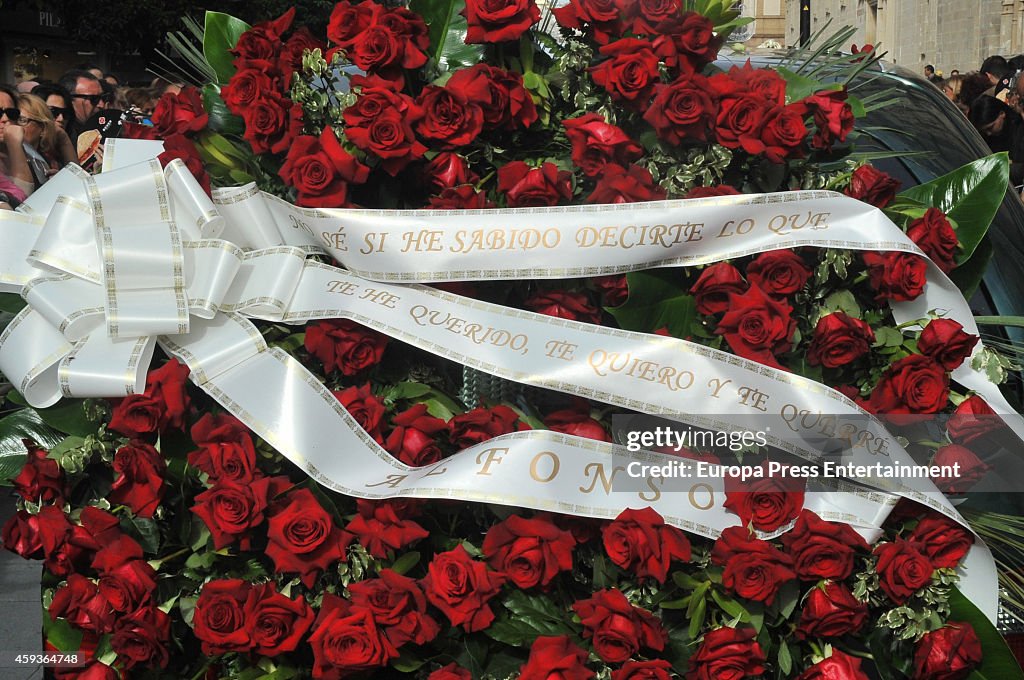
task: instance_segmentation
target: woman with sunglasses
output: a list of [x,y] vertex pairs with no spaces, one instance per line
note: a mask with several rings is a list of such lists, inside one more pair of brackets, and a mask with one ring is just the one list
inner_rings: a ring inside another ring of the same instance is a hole
[[24,148],[36,189],[47,181],[49,177],[66,164],[77,160],[77,155],[68,135],[58,127],[49,109],[43,99],[31,94],[23,94],[18,97],[18,105],[20,113],[18,123],[24,130]]
[[32,89],[30,93],[44,100],[52,115],[58,128],[67,131],[67,126],[73,115],[73,111],[69,94],[57,84],[41,84]]
[[29,195],[35,190],[35,184],[24,147],[24,129],[17,123],[22,114],[17,106],[18,92],[8,85],[0,84],[0,168],[0,172],[4,173],[24,195]]

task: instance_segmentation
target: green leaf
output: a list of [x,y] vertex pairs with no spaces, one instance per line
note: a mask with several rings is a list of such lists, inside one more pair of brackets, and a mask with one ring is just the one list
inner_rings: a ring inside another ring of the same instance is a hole
[[830,294],[823,302],[823,308],[829,312],[841,311],[851,317],[860,318],[861,310],[856,298],[852,292],[848,290],[843,290]]
[[984,237],[1006,193],[1009,180],[1009,161],[1006,152],[982,158],[934,180],[902,192],[900,196],[906,196],[943,211],[956,223],[956,230],[962,250],[958,253],[957,262],[967,262]]
[[989,264],[994,254],[994,249],[990,240],[985,239],[978,246],[970,258],[955,268],[950,274],[950,278],[958,287],[966,299],[970,299],[976,291],[986,272]]
[[0,311],[8,312],[14,314],[18,313],[24,308],[27,303],[20,295],[13,293],[0,293]]
[[404,381],[395,385],[387,394],[387,398],[394,401],[398,401],[404,399],[415,399],[431,392],[432,388],[428,385],[413,381]]
[[159,549],[161,537],[158,523],[153,518],[131,517],[121,519],[121,527],[134,538],[138,541],[145,553],[156,555]]
[[777,651],[777,657],[779,669],[782,671],[783,676],[788,676],[792,668],[793,661],[789,646],[785,641],[782,641]]
[[777,72],[786,82],[786,94],[789,102],[797,102],[823,89],[836,89],[839,85],[831,86],[827,86],[816,79],[810,78],[806,76],[798,74],[785,68],[778,68]]
[[403,575],[407,573],[420,562],[420,553],[416,551],[410,551],[405,553],[397,559],[391,567],[391,570],[399,574]]
[[83,635],[82,631],[72,627],[63,617],[52,621],[48,612],[44,611],[42,617],[44,638],[61,652],[80,651]]
[[706,618],[707,606],[705,597],[702,597],[698,600],[696,600],[697,604],[693,611],[692,617],[689,619],[688,632],[690,638],[696,638],[699,634]]
[[236,70],[232,63],[234,57],[229,51],[234,48],[242,34],[252,27],[246,22],[224,13],[207,11],[205,17],[205,26],[203,40],[203,52],[207,61],[213,68],[217,75],[219,84],[227,84]]
[[568,614],[557,608],[548,597],[533,595],[518,590],[511,592],[503,603],[506,610],[485,632],[488,636],[497,641],[514,646],[529,646],[537,637],[573,634],[573,630],[567,621]]
[[30,408],[24,408],[0,418],[0,485],[9,486],[9,479],[19,473],[27,459],[27,451],[23,439],[32,439],[40,446],[49,450],[59,445],[63,438],[61,434],[45,424],[36,411]]
[[983,655],[981,665],[969,676],[967,680],[1024,680],[1024,673],[1000,633],[985,615],[957,589],[953,587],[949,600],[951,608],[949,622],[964,622],[971,625],[981,642]]
[[483,44],[465,44],[467,28],[466,18],[461,14],[465,6],[464,0],[412,0],[409,4],[409,9],[423,17],[429,28],[430,48],[428,54],[431,62],[437,65],[443,70],[451,70],[460,66],[470,66],[482,60],[484,53]]
[[56,405],[43,409],[38,410],[39,417],[50,427],[65,434],[85,437],[91,434],[95,434],[97,430],[97,424],[86,416],[83,400],[78,399],[65,399]]
[[401,654],[398,658],[393,660],[390,664],[392,668],[401,673],[412,673],[416,671],[426,663],[425,659],[418,658],[414,656],[407,650],[403,650]]
[[744,622],[749,622],[751,616],[744,607],[737,601],[725,595],[720,593],[716,590],[711,590],[712,597],[721,609],[727,613],[730,617],[738,619]]
[[657,272],[636,272],[627,274],[627,282],[629,289],[629,296],[624,303],[616,307],[606,309],[616,320],[622,329],[649,333],[666,326],[671,335],[682,338],[690,335],[690,328],[696,318],[696,306],[694,298],[680,284],[681,278],[677,272],[667,271]]
[[208,128],[219,133],[241,135],[244,131],[244,124],[242,118],[231,113],[222,98],[218,87],[212,83],[207,83],[202,90],[202,99],[204,108],[209,116]]
[[873,347],[898,347],[903,344],[904,338],[902,332],[895,328],[883,326],[875,329],[875,342]]

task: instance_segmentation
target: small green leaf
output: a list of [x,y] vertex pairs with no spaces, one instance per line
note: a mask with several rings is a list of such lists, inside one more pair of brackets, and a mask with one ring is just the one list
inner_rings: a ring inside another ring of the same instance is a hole
[[703,626],[705,620],[707,608],[706,601],[702,596],[697,602],[697,605],[694,609],[692,616],[689,621],[688,631],[690,638],[696,638],[699,634]]
[[398,658],[391,661],[390,665],[397,671],[401,673],[413,673],[423,666],[427,660],[414,656],[407,650],[402,650],[401,654]]
[[236,70],[233,64],[234,57],[230,52],[236,45],[241,35],[252,27],[246,22],[224,13],[207,11],[205,17],[205,26],[203,40],[203,52],[207,61],[213,68],[217,75],[219,84],[227,84]]
[[43,631],[45,639],[57,649],[62,652],[80,651],[83,636],[83,632],[73,627],[63,617],[52,621],[48,612],[44,611],[42,616],[43,622]]
[[408,551],[398,558],[391,567],[391,570],[399,574],[403,575],[407,573],[419,563],[420,559],[420,553],[416,551]]
[[470,66],[483,60],[484,50],[481,44],[466,44],[467,22],[462,13],[465,7],[465,0],[412,0],[409,4],[409,9],[423,17],[429,29],[430,47],[428,54],[431,61],[443,70],[452,70],[460,66]]
[[13,293],[0,293],[0,311],[16,314],[22,310],[27,303],[20,295]]
[[785,68],[778,68],[777,72],[786,82],[786,91],[787,99],[790,103],[799,101],[821,90],[828,89],[836,89],[835,86],[826,86],[821,81],[798,74]]
[[782,641],[777,651],[778,666],[784,676],[788,676],[792,668],[792,664],[793,662],[789,646],[785,641]]
[[623,329],[649,333],[664,327],[675,337],[684,338],[691,334],[690,328],[696,318],[696,304],[694,298],[682,287],[680,273],[671,271],[637,272],[627,274],[629,295],[625,303],[613,308],[606,308]]
[[841,311],[851,317],[860,318],[861,310],[853,293],[849,290],[843,290],[830,294],[823,302],[823,308],[829,312]]
[[121,527],[134,538],[138,541],[146,554],[157,554],[160,546],[161,537],[159,525],[153,518],[133,517],[128,517],[121,520]]
[[898,329],[885,326],[875,329],[875,342],[873,347],[898,347],[902,345],[904,340],[903,335]]
[[218,87],[212,83],[207,83],[202,90],[202,96],[203,106],[209,117],[208,127],[212,131],[225,134],[241,135],[244,131],[244,123],[241,117],[231,113],[222,98]]

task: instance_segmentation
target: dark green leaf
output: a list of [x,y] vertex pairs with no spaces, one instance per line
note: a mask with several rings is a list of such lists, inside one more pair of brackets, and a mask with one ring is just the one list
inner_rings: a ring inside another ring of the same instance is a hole
[[402,575],[407,573],[420,562],[420,553],[416,551],[410,551],[405,553],[397,559],[391,567],[392,571]]
[[782,641],[777,651],[777,657],[779,669],[782,671],[783,677],[788,677],[792,668],[793,661],[789,646],[785,641]]
[[61,652],[80,651],[83,635],[82,631],[72,627],[63,617],[53,620],[45,610],[42,617],[44,638]]
[[514,646],[528,646],[539,636],[554,636],[570,634],[574,632],[567,620],[569,615],[557,608],[550,599],[542,596],[528,594],[519,590],[511,592],[503,603],[506,611],[484,632],[493,639]]
[[746,622],[750,621],[750,615],[742,604],[731,598],[726,595],[720,593],[716,590],[711,590],[712,597],[721,609],[728,615],[733,618],[737,618],[741,621]]
[[425,664],[426,660],[417,657],[407,650],[403,650],[401,654],[398,658],[391,661],[390,665],[397,671],[401,673],[413,673]]
[[30,408],[24,408],[0,418],[0,485],[9,486],[8,480],[18,474],[25,463],[27,452],[23,439],[31,439],[46,450],[60,445],[64,435],[45,425],[36,411]]
[[232,64],[234,57],[230,52],[236,45],[240,36],[252,26],[243,21],[224,13],[207,11],[205,17],[205,27],[203,41],[203,52],[207,61],[213,68],[216,73],[220,84],[227,84],[236,69]]
[[973,255],[965,262],[956,267],[950,274],[950,278],[958,287],[966,299],[970,299],[978,288],[993,256],[994,250],[990,239],[984,239],[975,250]]
[[970,623],[981,642],[983,655],[981,665],[969,676],[967,680],[1024,680],[1024,673],[1001,635],[988,618],[955,587],[950,594],[950,604],[951,608],[950,621]]
[[242,118],[231,113],[224,102],[216,85],[209,83],[202,88],[202,99],[204,108],[209,116],[208,128],[219,133],[241,135],[244,131],[244,124]]
[[152,518],[133,517],[121,519],[121,525],[123,529],[139,542],[145,553],[155,555],[159,551],[161,537],[158,523]]
[[465,17],[461,13],[465,6],[464,0],[412,0],[408,8],[421,15],[429,27],[430,48],[428,55],[431,61],[443,70],[451,70],[460,66],[469,66],[481,61],[484,53],[482,45],[477,44],[469,45],[465,43],[467,26]]
[[836,89],[838,85],[828,87],[816,79],[801,75],[784,68],[780,68],[776,71],[786,82],[786,94],[789,102],[797,102],[823,89]]
[[902,192],[901,196],[906,196],[943,211],[956,223],[956,231],[962,248],[957,257],[958,263],[967,261],[983,238],[1006,193],[1009,179],[1009,161],[1006,152],[982,158],[939,178]]
[[664,658],[672,664],[674,670],[682,677],[688,666],[690,657],[692,653],[691,647],[693,640],[685,626],[681,626],[668,630],[668,642],[662,655]]
[[623,329],[649,333],[665,327],[672,336],[683,338],[690,335],[690,328],[696,317],[695,299],[681,286],[679,273],[670,271],[662,272],[635,272],[626,275],[630,294],[623,304],[613,308],[606,308]]
[[13,293],[0,293],[0,311],[8,312],[16,314],[21,311],[27,303],[20,295]]
[[84,437],[96,433],[98,428],[96,423],[86,417],[83,400],[77,399],[65,399],[58,404],[38,411],[40,417],[44,423],[58,431],[66,434]]
[[693,609],[692,617],[689,620],[688,631],[690,638],[696,638],[699,634],[704,623],[706,615],[707,607],[705,598],[701,596],[700,600],[696,600],[696,605]]

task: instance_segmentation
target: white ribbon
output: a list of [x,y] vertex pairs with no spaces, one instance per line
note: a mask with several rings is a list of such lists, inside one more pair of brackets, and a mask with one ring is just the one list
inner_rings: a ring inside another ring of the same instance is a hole
[[[348,317],[431,352],[500,376],[682,420],[730,412],[741,418],[766,412],[766,402],[749,399],[752,393],[768,395],[768,401],[850,416],[864,415],[844,396],[811,381],[686,342],[564,321],[460,298],[421,287],[370,282],[347,271],[305,260],[306,253],[326,250],[362,273],[394,280],[588,275],[645,268],[656,251],[655,265],[705,262],[784,247],[809,246],[920,251],[879,212],[835,194],[800,193],[625,206],[587,206],[535,211],[417,212],[301,210],[248,188],[218,192],[215,208],[180,163],[171,163],[164,174],[153,162],[88,178],[69,168],[46,184],[47,193],[26,205],[27,215],[0,218],[6,244],[3,286],[21,292],[31,304],[0,336],[0,367],[31,403],[42,408],[62,396],[117,396],[141,391],[155,336],[191,367],[193,380],[286,456],[330,488],[358,497],[419,496],[478,500],[594,516],[613,517],[626,505],[652,505],[673,524],[710,537],[738,521],[722,508],[720,483],[703,479],[684,494],[661,493],[655,486],[636,495],[611,492],[616,460],[658,461],[662,457],[548,432],[510,434],[466,450],[435,465],[416,469],[402,465],[370,439],[317,379],[289,355],[267,347],[247,316],[294,323],[316,318]],[[893,500],[883,494],[846,489],[842,494],[810,494],[807,506],[823,516],[871,530],[880,526]],[[550,225],[549,247],[511,257],[504,251],[452,253],[466,228],[524,232],[538,222]],[[899,319],[915,319],[931,308],[945,308],[969,330],[976,329],[963,300],[945,276],[930,266],[928,287],[922,300],[893,307]],[[889,489],[960,519],[947,500],[925,479]],[[595,370],[592,357],[625,353],[658,369],[652,374]],[[954,377],[981,393],[998,410],[1010,412],[996,389],[964,365]],[[806,230],[771,222],[780,202],[811,213]],[[643,230],[650,243],[586,250],[589,235],[616,243]],[[897,442],[875,423],[895,462],[912,462]],[[553,355],[550,343],[576,347],[570,360]],[[740,244],[729,248],[696,236],[700,233]],[[739,205],[745,220],[723,236]],[[407,248],[388,252],[386,231]],[[870,452],[854,449],[855,462],[872,462]],[[437,324],[423,310],[458,320]],[[566,268],[583,254],[588,265]],[[813,457],[797,443],[791,451]]]

